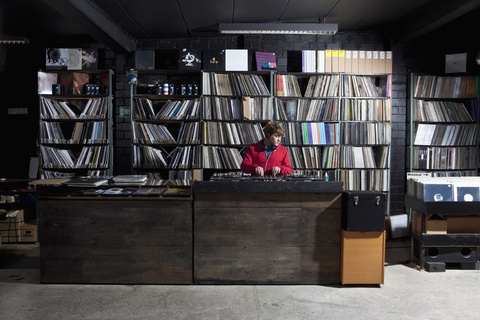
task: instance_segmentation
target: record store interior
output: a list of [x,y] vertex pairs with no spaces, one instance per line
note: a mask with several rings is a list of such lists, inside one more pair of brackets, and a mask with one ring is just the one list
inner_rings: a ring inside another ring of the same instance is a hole
[[1,157],[0,180],[0,319],[421,319],[479,319],[477,299],[480,288],[480,194],[479,159],[480,43],[476,37],[480,0],[280,0],[64,0],[3,0],[0,4],[0,90],[4,97],[0,113]]

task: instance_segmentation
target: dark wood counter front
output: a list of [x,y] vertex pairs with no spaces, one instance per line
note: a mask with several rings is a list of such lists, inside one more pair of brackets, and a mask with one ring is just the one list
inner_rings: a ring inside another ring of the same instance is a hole
[[342,182],[194,182],[193,197],[179,198],[153,197],[78,197],[66,196],[62,190],[39,190],[39,234],[42,283],[169,284],[340,284],[341,222]]
[[341,202],[342,182],[290,182],[195,182],[194,190],[194,284],[340,284],[341,220]]
[[39,198],[39,233],[42,283],[76,283],[169,284],[192,284],[192,201],[188,199],[167,200],[160,198],[94,198],[61,197],[57,198]]

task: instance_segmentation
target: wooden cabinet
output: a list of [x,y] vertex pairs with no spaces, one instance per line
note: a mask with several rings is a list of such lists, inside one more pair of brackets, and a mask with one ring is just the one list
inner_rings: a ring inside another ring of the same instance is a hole
[[348,231],[342,230],[341,273],[341,284],[384,284],[385,245],[385,231],[370,231],[366,232],[358,231]]

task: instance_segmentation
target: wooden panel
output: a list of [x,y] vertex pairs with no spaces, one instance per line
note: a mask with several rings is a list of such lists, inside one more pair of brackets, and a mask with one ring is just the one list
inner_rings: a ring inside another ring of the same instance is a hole
[[114,247],[54,245],[47,245],[41,244],[40,249],[41,263],[40,274],[42,283],[99,283],[148,284],[192,284],[192,247],[134,246],[118,246]]
[[213,209],[195,208],[195,246],[236,246],[240,247],[261,246],[300,246],[302,241],[301,238],[301,228],[302,210],[299,208],[269,208],[253,209],[249,208]]
[[302,267],[301,284],[311,284],[332,285],[340,283],[340,247],[329,247],[326,246],[322,247],[302,247]]
[[[341,216],[341,193],[283,194],[265,193],[261,194],[235,193],[195,193],[194,218],[195,223],[194,258],[194,283],[199,284],[266,284],[271,283],[338,284],[340,280]],[[294,250],[295,254],[285,255],[286,250]]]
[[60,200],[48,201],[39,200],[39,240],[41,244],[61,244],[92,245],[107,246],[114,245],[135,246],[140,245],[187,246],[192,244],[192,221],[191,202],[180,201],[142,202],[134,201],[130,202],[102,201],[64,201]]
[[302,245],[308,247],[337,247],[339,253],[341,246],[341,213],[339,209],[330,209],[321,210],[317,208],[305,208],[303,211],[303,236]]
[[371,231],[367,232],[355,231],[348,231],[342,230],[341,272],[341,280],[342,284],[384,284],[385,245],[385,231]]
[[341,234],[341,194],[303,194],[302,242],[302,273],[301,284],[314,284],[331,285],[340,283],[340,266]]
[[218,192],[214,193],[194,193],[195,208],[290,208],[301,207],[301,194],[256,193],[221,193]]
[[301,275],[301,247],[295,247],[199,247],[195,246],[194,261],[194,284],[299,284]]
[[302,206],[306,208],[307,207],[313,207],[321,209],[329,208],[336,209],[341,209],[341,193],[307,193],[302,195]]

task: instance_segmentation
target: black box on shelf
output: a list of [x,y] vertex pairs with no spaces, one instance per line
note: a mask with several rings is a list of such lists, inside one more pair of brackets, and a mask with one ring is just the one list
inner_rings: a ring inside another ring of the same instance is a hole
[[342,229],[349,231],[385,231],[386,196],[385,193],[377,191],[344,191],[342,195]]
[[177,49],[156,49],[155,52],[155,59],[154,57],[155,65],[155,69],[160,70],[178,70],[179,68],[179,62],[178,64],[179,56],[179,50]]
[[155,51],[136,51],[135,54],[135,69],[138,70],[151,70],[155,69]]

